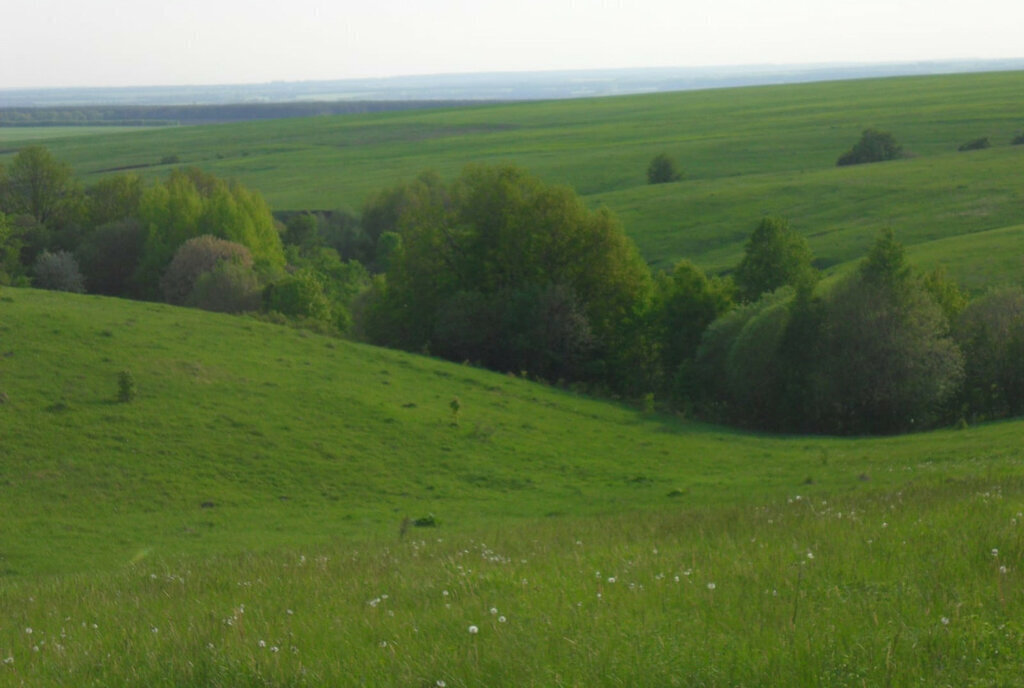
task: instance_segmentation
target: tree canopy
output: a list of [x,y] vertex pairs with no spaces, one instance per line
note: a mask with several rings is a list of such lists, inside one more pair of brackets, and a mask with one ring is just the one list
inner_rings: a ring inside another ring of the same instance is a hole
[[837,160],[837,166],[843,166],[879,162],[897,159],[904,156],[903,149],[896,141],[892,134],[874,129],[868,129],[863,131],[861,138],[854,146]]
[[759,224],[746,243],[744,255],[735,272],[735,279],[742,298],[746,301],[756,300],[762,294],[786,285],[796,286],[802,283],[813,282],[816,277],[812,262],[812,255],[805,238],[790,228],[787,222],[781,218],[765,217]]

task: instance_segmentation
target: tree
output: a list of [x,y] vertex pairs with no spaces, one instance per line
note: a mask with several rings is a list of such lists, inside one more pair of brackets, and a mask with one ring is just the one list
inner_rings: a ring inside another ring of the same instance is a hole
[[262,288],[257,275],[250,265],[232,261],[222,261],[215,267],[199,276],[189,296],[188,304],[204,310],[227,313],[240,313],[258,311],[262,300]]
[[253,264],[251,254],[245,246],[208,235],[204,235],[187,241],[179,247],[161,280],[161,287],[167,303],[186,305],[197,282],[204,273],[211,272],[224,262],[232,262],[251,268]]
[[141,226],[137,220],[129,218],[102,225],[87,234],[76,250],[76,256],[89,288],[90,292],[113,296],[129,296],[132,292],[132,278],[136,271],[144,247],[145,235]]
[[60,251],[53,253],[44,250],[37,258],[33,265],[33,284],[37,287],[43,289],[81,293],[85,292],[85,282],[74,257],[70,252]]
[[[371,205],[378,218],[370,223],[364,214],[364,227],[374,223],[383,231],[398,231],[402,243],[391,257],[386,289],[367,312],[373,321],[366,328],[383,338],[376,341],[418,351],[434,345],[439,310],[459,292],[476,292],[488,298],[498,294],[520,295],[525,301],[552,288],[551,297],[563,304],[547,311],[567,319],[557,326],[577,331],[579,323],[569,322],[582,314],[598,348],[613,349],[617,329],[649,287],[649,272],[615,218],[606,210],[590,211],[569,188],[546,185],[514,166],[470,167],[450,185],[443,185],[435,175],[427,175],[376,198]],[[544,299],[534,298],[532,318],[542,317]],[[518,333],[507,327],[499,334],[504,339],[512,339]]]
[[904,157],[902,148],[896,141],[892,134],[872,129],[866,129],[862,134],[861,139],[847,152],[842,155],[837,161],[837,166],[842,166],[887,161]]
[[135,279],[143,296],[153,297],[157,296],[160,277],[171,261],[179,247],[189,239],[209,235],[245,246],[251,254],[256,270],[269,273],[282,269],[285,263],[283,248],[269,208],[260,195],[235,182],[228,182],[193,168],[173,171],[165,182],[151,186],[144,191],[139,204],[139,218],[146,234],[145,245]]
[[20,238],[17,234],[13,225],[2,211],[0,213],[0,284],[10,284],[16,276],[22,272],[20,261],[20,256],[22,244]]
[[30,146],[22,149],[13,159],[5,175],[0,175],[0,208],[11,214],[22,214],[31,216],[40,224],[51,226],[58,220],[77,191],[71,167],[67,164],[56,159],[44,146]]
[[817,362],[823,425],[819,430],[846,433],[889,433],[926,428],[940,418],[945,405],[958,390],[963,374],[963,355],[950,336],[944,313],[906,263],[902,246],[896,241],[890,229],[882,233],[856,272],[830,291],[825,302],[820,356]]
[[953,334],[965,353],[965,380],[962,399],[968,413],[985,420],[1024,414],[1024,292],[1019,285],[998,288],[971,302],[958,317]]
[[786,221],[780,218],[768,217],[762,219],[746,243],[744,255],[735,272],[735,278],[742,300],[754,301],[762,294],[786,285],[796,286],[805,283],[813,283],[816,279],[816,272],[812,266],[812,255],[805,238],[791,229]]
[[264,292],[264,307],[269,312],[276,312],[289,317],[300,318],[329,323],[331,316],[330,304],[324,292],[322,284],[312,270],[301,270],[269,285]]
[[145,185],[141,177],[136,174],[120,174],[103,178],[85,191],[88,202],[88,210],[89,224],[94,227],[137,217]]
[[653,158],[648,166],[647,177],[649,184],[656,184],[674,182],[679,180],[683,177],[677,170],[674,162],[666,153],[661,153]]

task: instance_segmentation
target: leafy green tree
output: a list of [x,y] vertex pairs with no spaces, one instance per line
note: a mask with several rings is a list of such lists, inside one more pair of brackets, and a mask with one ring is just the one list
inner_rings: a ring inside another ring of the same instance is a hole
[[742,300],[754,301],[762,294],[786,285],[796,286],[805,283],[812,283],[818,278],[812,264],[812,255],[805,238],[790,228],[787,222],[781,218],[765,217],[759,224],[746,243],[744,255],[735,272],[735,278]]
[[[373,207],[383,217],[382,208],[394,211],[385,227],[396,228],[402,239],[401,248],[392,257],[385,293],[368,312],[377,322],[368,324],[367,331],[385,337],[377,341],[413,350],[432,349],[439,309],[459,292],[478,292],[484,295],[541,293],[550,286],[570,294],[561,311],[568,319],[582,313],[598,349],[613,350],[619,327],[650,286],[647,268],[613,216],[606,210],[590,211],[569,188],[548,186],[516,167],[470,167],[449,186],[442,185],[435,175],[420,176],[415,182],[379,196]],[[541,316],[540,300],[535,301],[534,318]]]
[[962,399],[966,413],[980,419],[993,419],[1024,414],[1024,292],[1018,284],[995,289],[973,301],[962,311],[955,325],[954,334],[965,355],[965,380]]
[[10,214],[22,214],[31,216],[40,224],[51,226],[64,214],[78,191],[70,165],[56,159],[44,146],[30,146],[19,151],[4,174],[0,174],[0,208]]
[[831,290],[826,300],[823,327],[822,354],[818,361],[824,426],[821,430],[845,433],[889,433],[927,428],[941,417],[945,405],[957,392],[963,376],[963,355],[950,336],[944,313],[906,263],[902,246],[896,241],[890,229],[881,234],[857,272]]
[[145,247],[135,279],[143,296],[156,297],[160,278],[181,245],[191,238],[208,235],[243,245],[251,252],[255,269],[268,273],[281,269],[285,263],[283,248],[269,208],[261,196],[234,182],[227,182],[192,168],[173,171],[165,182],[151,186],[144,191],[139,206],[139,218],[146,233]]
[[904,157],[903,149],[896,141],[892,134],[872,129],[868,129],[863,132],[860,140],[837,160],[837,166],[844,166],[893,160]]
[[331,319],[330,303],[324,292],[321,281],[312,270],[300,270],[267,286],[264,292],[264,307],[266,311],[279,313],[288,317],[313,320],[328,324]]
[[10,284],[23,272],[20,262],[20,258],[22,243],[13,225],[4,213],[0,211],[0,284]]
[[670,384],[672,396],[679,402],[693,396],[692,363],[704,332],[710,324],[733,306],[733,288],[731,283],[718,279],[709,279],[702,270],[689,261],[680,261],[671,273],[659,275],[655,283],[654,296],[648,314],[652,329],[652,336],[660,345],[662,375],[665,381]]
[[161,280],[161,288],[167,302],[178,305],[188,304],[196,283],[204,273],[211,272],[224,262],[232,262],[251,268],[253,264],[251,254],[245,246],[208,235],[204,235],[187,241],[179,247]]
[[139,207],[145,187],[142,178],[136,174],[119,174],[103,178],[86,190],[86,196],[88,200],[88,221],[93,228],[111,223],[138,217]]
[[648,166],[647,175],[648,183],[653,184],[668,183],[680,180],[682,177],[681,173],[677,170],[674,162],[667,154],[661,153],[653,158]]
[[99,226],[85,236],[75,252],[90,292],[113,296],[133,296],[132,279],[138,267],[144,246],[145,236],[143,229],[137,220],[128,218]]
[[252,266],[233,261],[221,261],[213,269],[200,274],[188,298],[188,304],[204,310],[227,313],[245,313],[259,310],[262,302],[262,286],[257,275]]

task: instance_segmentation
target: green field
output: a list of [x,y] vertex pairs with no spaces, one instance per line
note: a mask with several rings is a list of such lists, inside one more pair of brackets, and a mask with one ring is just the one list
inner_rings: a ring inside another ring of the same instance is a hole
[[[431,168],[451,178],[467,163],[512,161],[549,181],[570,184],[593,205],[605,204],[617,212],[647,259],[662,268],[685,256],[716,272],[735,266],[751,229],[765,213],[783,215],[808,237],[823,266],[858,259],[880,226],[891,225],[908,246],[1019,225],[1024,219],[1024,194],[1017,180],[1024,148],[1008,144],[1024,127],[1019,95],[1024,87],[1024,73],[1010,72],[791,85],[464,108],[453,110],[297,119],[203,127],[188,127],[50,141],[55,154],[70,161],[87,182],[116,169],[131,168],[153,177],[167,173],[158,161],[172,155],[220,175],[235,177],[261,190],[276,210],[359,208],[368,194]],[[890,131],[914,157],[886,164],[837,169],[833,163],[869,126]],[[645,184],[646,163],[660,151],[672,155],[686,175],[682,182],[652,188]],[[958,144],[984,135],[993,141],[991,150],[957,153]]]
[[121,134],[129,132],[139,133],[140,127],[136,126],[64,126],[24,127],[0,127],[0,144],[20,144],[28,142],[37,143],[46,143],[55,139],[113,134]]
[[[1016,685],[1022,670],[1024,491],[1019,422],[882,439],[787,438],[732,431],[591,399],[516,378],[322,337],[251,320],[159,305],[7,288],[0,295],[0,479],[5,498],[0,503],[0,685],[60,686],[549,685]],[[117,403],[118,373],[130,369],[139,389],[135,402]],[[400,528],[405,518],[434,518],[435,527]],[[457,425],[448,404],[454,396],[462,403]]]

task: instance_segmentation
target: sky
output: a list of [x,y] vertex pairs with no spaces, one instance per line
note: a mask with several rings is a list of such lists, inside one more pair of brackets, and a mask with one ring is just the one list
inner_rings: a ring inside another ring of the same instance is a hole
[[0,88],[29,88],[256,83],[472,72],[780,64],[865,63],[1024,57],[1024,0],[589,0],[201,0],[0,0]]

